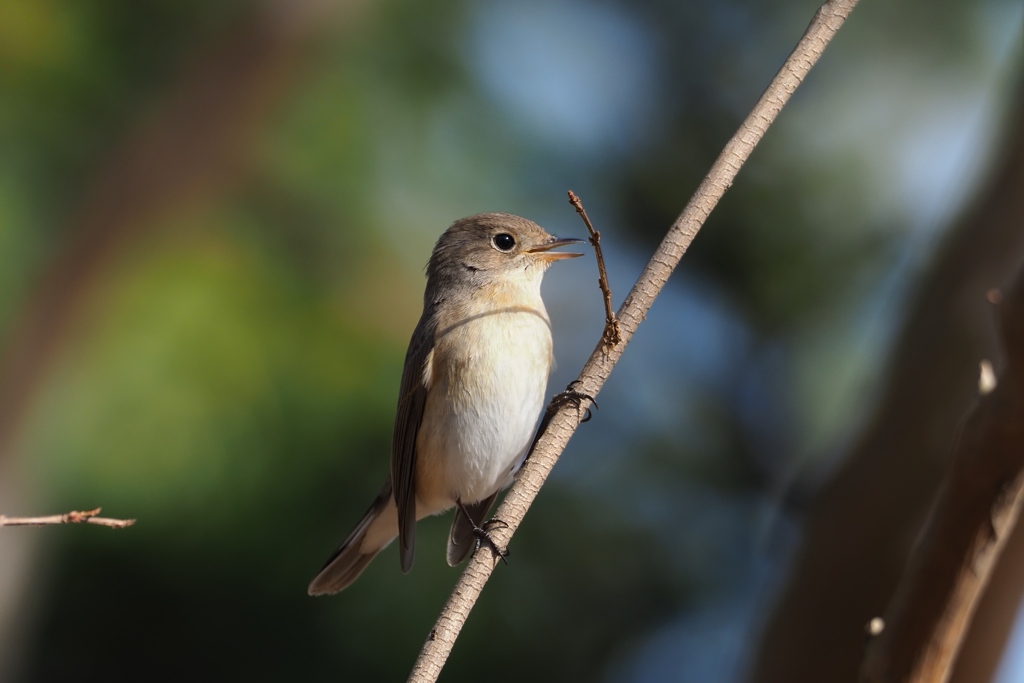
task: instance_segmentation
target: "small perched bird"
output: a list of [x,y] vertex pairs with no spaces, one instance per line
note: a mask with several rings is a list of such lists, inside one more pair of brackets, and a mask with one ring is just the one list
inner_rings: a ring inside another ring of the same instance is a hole
[[411,570],[415,547],[415,527],[417,520],[457,507],[448,542],[447,561],[453,566],[464,560],[475,546],[484,519],[500,490],[512,484],[513,477],[527,456],[541,411],[553,358],[550,323],[540,292],[543,274],[554,261],[582,255],[552,249],[583,240],[554,238],[534,222],[511,214],[486,213],[457,220],[440,237],[429,260],[423,312],[410,341],[404,364],[392,441],[390,475],[376,501],[308,586],[309,595],[336,593],[351,584],[379,552],[398,536],[402,572]]

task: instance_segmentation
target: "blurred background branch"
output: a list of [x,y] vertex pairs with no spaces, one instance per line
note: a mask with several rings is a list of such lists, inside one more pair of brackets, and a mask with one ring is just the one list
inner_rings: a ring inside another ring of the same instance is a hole
[[[1017,125],[997,171],[974,207],[954,228],[918,286],[917,298],[907,311],[907,321],[887,366],[885,391],[873,416],[842,466],[816,494],[807,517],[802,550],[791,570],[787,585],[766,628],[754,674],[754,681],[855,681],[864,646],[863,626],[884,612],[902,574],[912,546],[950,464],[951,448],[961,421],[976,396],[978,361],[1001,356],[986,292],[1004,286],[1020,266],[1024,247],[1024,196],[1017,190],[1024,185],[1024,126]],[[1024,115],[1020,107],[1015,121]]]
[[243,160],[271,107],[285,97],[302,45],[318,27],[329,4],[312,0],[297,2],[265,3],[200,51],[155,111],[117,143],[82,195],[81,206],[72,212],[62,245],[55,248],[47,269],[37,276],[37,284],[14,322],[0,358],[0,458],[7,457],[18,425],[42,377],[59,350],[59,343],[69,337],[75,313],[126,240],[140,238],[139,227],[155,228],[166,212],[199,205],[222,191],[247,167]]
[[884,631],[869,645],[860,680],[872,682],[900,681],[943,682],[949,680],[953,664],[968,630],[979,599],[1018,519],[1024,496],[1024,286],[1024,270],[1005,294],[997,295],[1006,368],[999,380],[982,378],[979,399],[968,414],[957,436],[951,465],[925,529],[885,615]]

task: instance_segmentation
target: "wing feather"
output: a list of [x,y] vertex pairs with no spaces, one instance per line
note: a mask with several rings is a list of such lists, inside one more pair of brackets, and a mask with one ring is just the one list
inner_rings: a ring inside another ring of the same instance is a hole
[[423,415],[429,379],[425,370],[432,356],[434,343],[433,325],[429,321],[428,311],[425,311],[414,331],[406,357],[401,382],[392,442],[391,477],[398,514],[399,534],[399,548],[402,571],[407,572],[411,569],[415,548],[416,500],[415,493],[416,439]]

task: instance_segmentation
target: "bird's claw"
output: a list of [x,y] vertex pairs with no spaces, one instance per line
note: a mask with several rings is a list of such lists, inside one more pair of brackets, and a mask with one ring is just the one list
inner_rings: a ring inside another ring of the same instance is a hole
[[481,526],[473,526],[473,533],[476,538],[476,550],[479,550],[482,545],[487,545],[491,550],[501,561],[507,565],[507,558],[510,553],[507,547],[499,547],[494,540],[490,532],[492,528],[508,528],[509,524],[499,519],[493,518],[488,520]]
[[[572,404],[579,411],[581,404],[584,400],[589,401],[596,410],[599,406],[593,396],[582,392],[577,391],[573,388],[581,383],[578,379],[568,383],[566,390],[554,396],[551,403],[551,409],[556,410],[563,405],[568,404]],[[590,420],[592,416],[591,407],[587,407],[582,417],[579,419],[580,423],[584,423]]]

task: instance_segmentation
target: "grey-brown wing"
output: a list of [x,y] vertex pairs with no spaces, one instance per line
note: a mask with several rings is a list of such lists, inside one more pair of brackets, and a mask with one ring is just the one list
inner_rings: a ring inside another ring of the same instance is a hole
[[415,548],[416,503],[415,496],[416,439],[422,418],[428,390],[424,382],[424,369],[431,356],[433,348],[433,330],[428,321],[428,315],[425,311],[413,334],[405,360],[392,441],[391,478],[398,514],[400,559],[402,571],[407,572],[411,569]]

